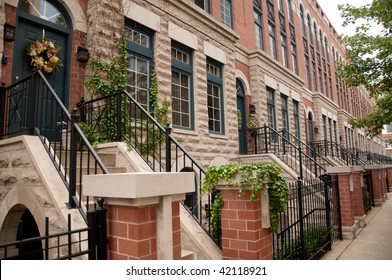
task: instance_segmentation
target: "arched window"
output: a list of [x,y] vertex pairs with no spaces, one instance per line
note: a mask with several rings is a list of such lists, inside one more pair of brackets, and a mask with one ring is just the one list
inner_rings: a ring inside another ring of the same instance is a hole
[[21,10],[32,15],[48,21],[62,26],[67,27],[67,23],[66,18],[62,12],[56,7],[53,4],[46,0],[35,1],[25,0],[21,6]]

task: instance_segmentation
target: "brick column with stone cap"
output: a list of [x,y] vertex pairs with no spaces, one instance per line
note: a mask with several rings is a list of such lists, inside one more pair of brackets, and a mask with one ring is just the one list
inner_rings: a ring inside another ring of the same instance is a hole
[[271,260],[273,255],[272,252],[272,236],[271,229],[269,225],[269,216],[268,195],[260,193],[254,202],[250,200],[251,190],[246,190],[242,197],[239,197],[238,189],[234,188],[228,188],[222,185],[217,188],[220,190],[223,201],[221,224],[222,232],[222,258],[225,260],[263,260],[261,259]]
[[95,197],[103,197],[105,201],[105,206],[108,210],[108,219],[109,259],[121,259],[128,260],[133,259],[148,260],[181,259],[181,250],[179,201],[185,199],[185,193],[194,191],[194,175],[190,173],[153,173],[141,172],[137,173],[94,175],[85,175],[83,179],[84,185],[83,194]]
[[362,186],[363,182],[362,176],[363,168],[360,166],[338,166],[327,168],[328,175],[329,174],[338,176],[340,199],[341,218],[343,239],[354,239],[358,233],[358,229],[363,226],[365,215],[364,210]]
[[385,167],[380,165],[375,165],[373,166],[366,166],[365,169],[370,171],[371,173],[372,178],[373,196],[375,206],[380,206],[385,202],[387,197],[386,192],[386,172]]
[[392,192],[392,165],[386,165],[386,175],[388,179],[387,182],[387,188],[389,192]]

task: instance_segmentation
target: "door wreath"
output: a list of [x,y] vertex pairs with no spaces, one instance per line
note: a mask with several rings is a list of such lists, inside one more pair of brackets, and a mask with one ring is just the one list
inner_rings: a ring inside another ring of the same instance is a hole
[[35,69],[40,70],[45,73],[51,73],[56,71],[59,67],[63,66],[58,54],[60,47],[55,45],[54,43],[44,38],[34,41],[27,46],[27,54],[31,60],[31,64]]

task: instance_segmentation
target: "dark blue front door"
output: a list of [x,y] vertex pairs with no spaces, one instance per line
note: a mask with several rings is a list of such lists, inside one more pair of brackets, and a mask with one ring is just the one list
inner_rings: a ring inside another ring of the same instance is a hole
[[[62,62],[63,66],[59,67],[56,72],[45,74],[46,78],[66,108],[69,108],[69,78],[70,44],[70,27],[63,13],[47,1],[43,0],[37,7],[31,7],[31,1],[21,1],[18,13],[17,31],[14,46],[13,75],[13,83],[31,74],[35,70],[31,64],[31,59],[27,54],[27,46],[37,40],[45,39],[60,47],[58,56]],[[56,118],[54,110],[54,101],[49,94],[40,94],[36,96],[40,100],[35,104],[39,104],[34,110],[40,114],[40,118],[44,120],[40,126],[42,130],[52,131],[45,135],[50,138],[55,138],[59,137],[59,131],[53,130]],[[19,130],[30,116],[22,113],[15,114],[16,111],[27,110],[20,105],[30,98],[32,93],[21,88],[16,88],[10,104],[10,117],[13,113],[15,117],[10,124],[9,131],[11,133]],[[56,15],[57,20],[50,20],[50,11]],[[17,93],[19,89],[23,97]],[[39,11],[43,14],[37,13],[32,11]]]

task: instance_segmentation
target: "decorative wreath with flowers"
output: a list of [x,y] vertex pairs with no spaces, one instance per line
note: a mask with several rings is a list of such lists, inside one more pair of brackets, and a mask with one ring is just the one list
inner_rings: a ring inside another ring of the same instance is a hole
[[53,42],[49,41],[44,38],[33,42],[27,46],[27,54],[31,59],[31,64],[35,69],[40,70],[46,73],[50,73],[55,72],[58,68],[62,66],[62,62],[58,56],[59,47],[54,45]]

